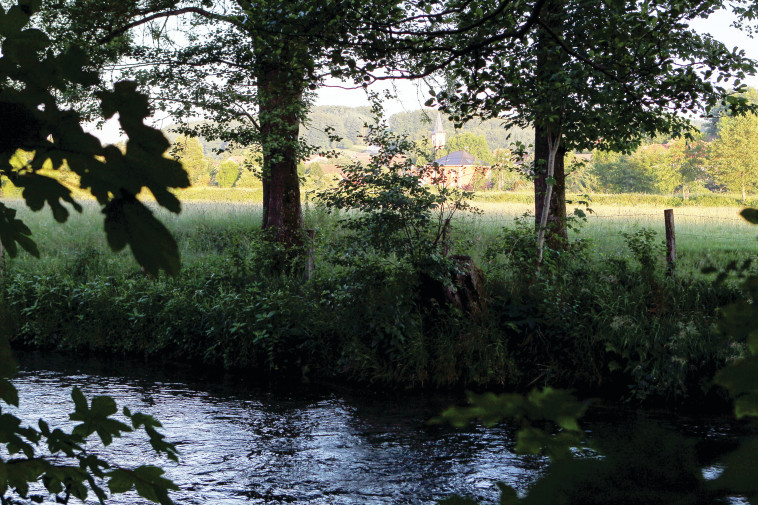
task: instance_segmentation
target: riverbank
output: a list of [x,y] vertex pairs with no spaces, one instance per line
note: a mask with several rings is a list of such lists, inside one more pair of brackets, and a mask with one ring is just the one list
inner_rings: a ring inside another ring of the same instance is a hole
[[[431,300],[417,268],[396,258],[364,253],[337,231],[336,218],[314,208],[305,216],[309,226],[319,229],[314,247],[315,270],[306,283],[299,268],[272,274],[277,253],[256,228],[258,215],[245,206],[208,207],[187,205],[183,215],[167,221],[182,249],[185,267],[177,278],[145,278],[124,255],[111,255],[100,245],[94,209],[62,226],[34,230],[42,238],[43,261],[13,260],[0,281],[5,324],[16,348],[54,350],[77,354],[131,356],[156,362],[186,363],[257,380],[286,381],[332,381],[403,390],[424,389],[524,390],[547,385],[576,389],[581,395],[652,404],[694,403],[706,396],[722,396],[710,383],[714,372],[743,351],[740,344],[724,340],[715,329],[716,310],[741,296],[730,282],[718,284],[699,270],[710,261],[721,269],[727,260],[751,257],[756,242],[746,235],[736,249],[727,242],[709,244],[717,253],[709,257],[700,249],[682,249],[676,277],[667,277],[658,235],[642,233],[628,222],[635,214],[626,212],[626,236],[615,234],[614,243],[579,240],[568,253],[550,254],[540,276],[533,273],[527,222],[512,221],[506,226],[461,220],[454,239],[455,252],[470,254],[483,273],[483,301],[473,310]],[[687,231],[713,237],[716,224],[704,220]],[[595,236],[611,235],[610,224]],[[486,209],[484,217],[495,216],[494,209]]]

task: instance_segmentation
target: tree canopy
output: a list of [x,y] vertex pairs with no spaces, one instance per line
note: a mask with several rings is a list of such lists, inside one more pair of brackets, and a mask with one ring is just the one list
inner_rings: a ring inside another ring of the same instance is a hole
[[492,152],[484,137],[468,132],[463,132],[448,139],[444,149],[441,154],[445,154],[461,150],[466,151],[473,155],[479,160],[487,164],[491,164],[494,160]]
[[[681,113],[698,112],[724,98],[732,109],[741,110],[746,104],[738,97],[725,98],[726,89],[709,79],[739,80],[754,67],[743,55],[689,29],[688,20],[708,15],[724,3],[716,0],[669,0],[652,5],[627,2],[598,3],[587,0],[506,0],[482,4],[461,0],[384,0],[377,2],[306,0],[282,3],[235,0],[227,3],[188,0],[134,1],[114,5],[107,0],[84,9],[66,0],[57,5],[60,18],[72,20],[68,31],[85,31],[89,40],[116,45],[124,64],[117,69],[133,76],[150,89],[156,104],[183,121],[200,114],[215,121],[183,127],[181,133],[260,147],[263,155],[264,228],[273,228],[284,243],[295,243],[301,220],[296,164],[310,149],[300,140],[299,125],[305,120],[310,91],[319,87],[327,76],[346,78],[358,86],[383,78],[427,76],[444,69],[449,84],[436,96],[458,125],[476,115],[523,127],[535,126],[536,163],[549,167],[537,177],[536,192],[549,195],[555,185],[556,195],[552,210],[558,230],[565,213],[562,159],[565,149],[599,147],[630,151],[645,133],[687,134],[688,120]],[[150,37],[135,37],[135,29],[149,27]],[[81,40],[83,34],[61,36],[61,40]],[[536,214],[541,216],[543,203],[537,204]]]
[[742,116],[722,117],[718,124],[718,137],[713,143],[712,151],[715,159],[716,177],[717,181],[723,184],[729,189],[741,192],[743,201],[745,201],[747,191],[758,189],[758,115],[752,113]]

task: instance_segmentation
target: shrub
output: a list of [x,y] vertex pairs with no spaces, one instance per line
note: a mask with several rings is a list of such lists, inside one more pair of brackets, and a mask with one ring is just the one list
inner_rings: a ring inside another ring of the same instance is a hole
[[241,171],[239,165],[231,159],[227,159],[220,164],[216,176],[216,181],[218,186],[224,188],[230,188],[234,186],[240,176]]

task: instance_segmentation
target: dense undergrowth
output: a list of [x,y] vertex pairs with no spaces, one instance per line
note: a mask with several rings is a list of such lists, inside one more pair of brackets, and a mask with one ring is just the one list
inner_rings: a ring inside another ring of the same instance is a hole
[[[99,254],[73,256],[43,275],[11,265],[0,281],[2,306],[17,347],[138,356],[155,360],[189,362],[272,380],[338,379],[396,387],[528,389],[540,385],[574,388],[587,395],[653,401],[688,401],[711,393],[713,372],[742,352],[742,346],[719,336],[714,324],[717,308],[738,299],[739,291],[730,283],[715,283],[709,278],[666,277],[654,236],[643,231],[626,235],[627,257],[605,257],[577,241],[569,252],[550,252],[539,274],[534,273],[528,224],[505,229],[479,260],[484,275],[486,299],[478,310],[466,311],[425,295],[419,267],[392,255],[373,253],[369,245],[336,230],[318,235],[316,273],[305,283],[299,266],[272,275],[278,251],[258,231],[241,229],[222,232],[207,226],[177,234],[180,241],[215,249],[207,261],[188,265],[178,277],[147,278],[136,272],[104,276]],[[453,265],[437,257],[437,275],[448,278]]]

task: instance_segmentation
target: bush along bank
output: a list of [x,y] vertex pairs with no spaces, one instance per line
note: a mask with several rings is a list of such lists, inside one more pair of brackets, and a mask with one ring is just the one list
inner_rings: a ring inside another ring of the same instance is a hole
[[[430,278],[449,288],[461,268],[444,257],[431,257],[423,264],[372,251],[370,247],[348,236],[319,245],[316,273],[305,283],[300,271],[271,274],[275,248],[258,237],[254,246],[231,243],[211,266],[185,269],[178,277],[151,279],[140,276],[98,277],[89,269],[61,269],[61,273],[41,276],[9,269],[0,281],[4,322],[12,329],[14,347],[146,357],[150,359],[195,363],[254,376],[277,378],[339,379],[397,387],[529,389],[537,384],[573,388],[586,395],[654,401],[677,401],[698,397],[711,390],[713,372],[744,352],[741,346],[720,336],[713,325],[718,307],[739,299],[740,291],[726,283],[670,277],[651,258],[652,240],[641,233],[627,237],[630,248],[628,260],[594,258],[591,249],[577,245],[569,252],[548,252],[540,274],[533,273],[530,241],[503,240],[497,243],[520,243],[523,250],[492,247],[482,262],[483,300],[475,307],[451,303],[437,287],[430,290]],[[523,231],[509,229],[510,238]]]
[[[343,378],[404,386],[507,383],[512,366],[499,338],[477,333],[460,314],[419,307],[415,294],[417,282],[412,271],[397,262],[378,259],[359,268],[333,266],[304,284],[300,275],[266,276],[255,281],[241,272],[238,256],[229,259],[228,268],[209,274],[199,269],[187,270],[177,278],[107,277],[81,281],[72,276],[7,275],[2,282],[5,319],[12,330],[14,346],[25,348],[100,353],[198,363],[252,375],[274,377]],[[498,352],[489,352],[498,345],[503,348]]]

